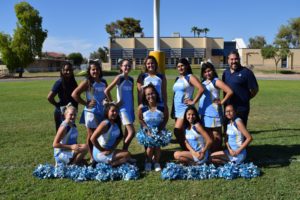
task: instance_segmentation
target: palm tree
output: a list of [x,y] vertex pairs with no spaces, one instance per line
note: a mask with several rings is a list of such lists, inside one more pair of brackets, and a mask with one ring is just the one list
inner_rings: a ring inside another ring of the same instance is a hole
[[200,35],[203,31],[203,29],[197,28],[196,32],[197,32],[198,37],[200,37]]
[[203,31],[205,34],[205,38],[207,36],[207,32],[211,31],[207,28],[204,28]]
[[190,29],[192,30],[190,31],[194,33],[194,37],[195,37],[198,27],[194,26]]

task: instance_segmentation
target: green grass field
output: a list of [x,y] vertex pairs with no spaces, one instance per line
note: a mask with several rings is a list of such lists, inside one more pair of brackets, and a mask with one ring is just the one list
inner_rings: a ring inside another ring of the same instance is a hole
[[[251,102],[252,109],[250,114],[248,128],[254,139],[248,148],[249,160],[260,166],[263,176],[249,180],[242,179],[228,180],[218,179],[199,181],[164,181],[160,179],[160,173],[153,172],[146,174],[141,171],[141,178],[136,181],[97,182],[93,181],[77,183],[67,179],[56,179],[40,180],[32,176],[33,169],[40,163],[54,163],[52,143],[55,134],[53,116],[53,108],[47,101],[46,97],[54,82],[47,80],[43,81],[9,82],[0,82],[0,136],[1,140],[0,151],[0,176],[1,180],[0,191],[0,199],[119,199],[248,199],[300,199],[300,125],[299,121],[300,105],[300,81],[259,81],[260,92]],[[134,140],[130,148],[131,153],[138,159],[138,164],[143,170],[143,148]],[[171,160],[173,151],[177,149],[177,144],[172,144],[163,149],[163,162]],[[80,134],[79,143],[84,141],[86,131],[82,125],[78,125]],[[167,126],[171,131],[175,123],[170,119]],[[168,91],[171,91],[173,80],[169,79]],[[169,106],[171,99],[171,94],[169,98]]]

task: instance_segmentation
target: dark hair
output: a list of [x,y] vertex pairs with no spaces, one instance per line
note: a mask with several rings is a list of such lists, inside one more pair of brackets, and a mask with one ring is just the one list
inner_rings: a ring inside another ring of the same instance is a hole
[[87,76],[86,74],[88,81],[88,86],[90,90],[92,84],[94,83],[94,79],[91,77],[90,72],[91,66],[94,65],[98,68],[100,72],[99,79],[101,79],[103,75],[101,64],[98,61],[90,60],[89,63],[87,70]]
[[[67,85],[68,85],[71,91],[71,92],[75,90],[74,89],[78,86],[76,81],[75,78],[73,71],[73,65],[69,62],[65,62],[62,66],[60,71],[60,75],[62,82],[62,86],[64,94],[64,97],[67,98]],[[71,71],[71,76],[67,79],[63,73],[63,69],[64,70],[66,66],[70,67]]]
[[211,69],[213,73],[213,78],[214,78],[218,77],[217,73],[213,64],[209,62],[205,62],[207,63],[203,63],[201,69],[201,76],[202,80],[205,80],[204,75],[204,71],[205,73],[206,69]]
[[188,107],[186,109],[184,114],[183,125],[185,129],[189,127],[190,123],[188,121],[186,117],[186,115],[189,110],[193,110],[195,113],[196,117],[194,122],[196,123],[197,122],[201,123],[199,122],[201,122],[200,119],[198,112],[194,106],[192,105],[188,105]]
[[146,57],[144,61],[144,67],[145,67],[144,71],[147,72],[148,72],[146,65],[148,59],[149,60],[150,59],[154,62],[155,66],[155,72],[156,72],[158,67],[158,63],[155,57],[150,55]]
[[240,56],[237,50],[233,50],[229,52],[228,57],[228,59],[230,55],[236,55],[239,59],[240,57]]
[[[108,114],[109,110],[113,107],[117,108],[118,110],[119,112],[119,110],[118,106],[114,103],[108,103],[104,105],[104,115],[105,119],[108,119]],[[118,113],[116,120],[115,118],[115,122],[118,126],[120,130],[121,135],[123,135],[121,121],[120,115]]]
[[128,61],[128,62],[130,65],[131,67],[131,61],[128,59],[123,59],[119,62],[119,66],[120,70],[119,68],[121,74],[122,72],[121,68],[124,62],[127,61]]
[[188,75],[189,74],[193,74],[191,66],[189,62],[186,58],[182,58],[178,60],[176,64],[178,65],[178,63],[181,63],[185,66],[186,70],[186,74]]
[[150,82],[148,85],[143,88],[142,99],[142,103],[143,105],[147,105],[149,106],[148,102],[146,98],[145,91],[147,88],[152,88],[152,89],[156,95],[156,102],[159,103],[160,101],[159,93],[157,91],[154,85]]

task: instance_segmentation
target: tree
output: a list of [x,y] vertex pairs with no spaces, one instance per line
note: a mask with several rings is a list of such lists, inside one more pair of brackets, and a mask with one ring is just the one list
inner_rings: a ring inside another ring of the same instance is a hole
[[122,19],[124,20],[118,20],[109,24],[106,24],[106,31],[111,37],[115,37],[119,35],[121,37],[129,37],[127,38],[134,37],[134,32],[142,32],[143,28],[140,25],[140,20],[137,20],[133,18],[128,17],[127,19],[126,17]]
[[198,37],[200,37],[200,35],[203,31],[203,29],[197,28],[196,32]]
[[77,52],[73,53],[70,53],[67,57],[68,59],[73,61],[73,63],[75,66],[79,66],[81,65],[83,61],[83,57],[81,53]]
[[91,53],[89,58],[92,59],[99,59],[103,62],[107,62],[108,60],[108,55],[107,57],[108,52],[108,48],[106,47],[100,48],[102,47],[98,48],[98,50]]
[[0,49],[4,63],[6,64],[10,72],[13,72],[15,69],[20,68],[19,73],[19,77],[22,77],[23,72],[23,68],[26,68],[29,64],[33,62],[36,56],[41,56],[43,43],[47,36],[47,30],[42,30],[42,17],[39,16],[39,12],[26,2],[21,2],[15,5],[15,11],[17,18],[17,26],[14,31],[13,38],[6,34],[0,33],[1,36]]
[[195,38],[196,34],[198,27],[194,26],[191,28],[191,32],[193,32]]
[[210,30],[208,28],[204,28],[203,31],[205,35],[206,38],[207,34]]
[[267,45],[261,49],[261,54],[264,59],[274,59],[276,68],[276,75],[277,73],[277,67],[279,62],[281,58],[279,55],[279,49],[272,45]]
[[266,41],[264,36],[256,36],[253,38],[249,38],[249,43],[248,48],[255,49],[259,49],[263,48],[266,44]]

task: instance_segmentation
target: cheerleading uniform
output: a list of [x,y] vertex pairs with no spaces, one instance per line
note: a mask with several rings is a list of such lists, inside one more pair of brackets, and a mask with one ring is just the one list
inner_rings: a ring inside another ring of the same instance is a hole
[[153,111],[150,110],[148,106],[143,106],[142,110],[143,118],[143,119],[149,128],[156,128],[160,125],[164,118],[164,107],[162,106],[157,106],[157,108]]
[[100,82],[94,82],[91,87],[91,89],[86,92],[86,97],[87,101],[91,101],[93,98],[96,102],[96,104],[93,108],[89,108],[85,107],[83,113],[83,115],[80,120],[80,123],[84,123],[87,128],[96,128],[100,124],[104,117],[103,114],[104,114],[104,110],[103,101],[106,97],[104,92],[105,88],[106,90],[107,84],[106,80],[102,79],[101,78]]
[[125,78],[123,74],[119,76],[119,81],[117,84],[117,101],[119,102],[121,101],[122,103],[120,107],[120,114],[121,120],[123,125],[133,124],[134,120],[135,120],[134,110],[133,105],[134,107],[133,92],[133,87],[134,81],[132,77],[128,77],[128,79]]
[[[233,123],[229,123],[227,126],[227,130],[226,133],[228,137],[228,143],[231,149],[235,151],[238,150],[244,141],[244,137],[243,135],[238,129],[236,122],[242,119],[238,118],[236,118]],[[242,163],[245,160],[246,156],[246,149],[243,149],[240,154],[239,154],[236,156],[231,156],[228,150],[225,150],[225,152],[229,158],[231,162],[234,162],[238,164]]]
[[216,82],[219,78],[214,78],[212,81],[208,80],[203,81],[202,84],[204,88],[204,92],[199,101],[199,107],[198,112],[201,118],[202,123],[204,127],[211,128],[221,127],[222,125],[222,118],[223,114],[222,113],[222,106],[214,102],[215,100],[220,99],[220,91],[216,86]]
[[[205,141],[202,135],[197,131],[195,126],[194,125],[190,128],[192,129],[186,129],[185,132],[185,137],[187,141],[194,151],[198,152],[202,150],[205,146]],[[197,157],[193,156],[194,160],[197,164],[202,164],[206,162],[208,158],[208,152],[206,151],[204,156],[202,160],[199,160]]]
[[160,104],[163,105],[164,100],[163,98],[162,91],[162,87],[163,79],[164,75],[159,73],[158,72],[155,76],[154,74],[153,76],[147,73],[143,73],[141,76],[141,84],[143,85],[147,85],[151,83],[155,86],[155,88],[159,95],[160,100]]
[[187,107],[187,106],[184,102],[185,99],[192,99],[193,97],[194,88],[189,82],[191,74],[189,74],[189,75],[177,77],[173,87],[174,95],[174,100],[173,98],[174,103],[175,113],[175,117],[178,118],[182,119],[184,118],[184,114]]
[[[119,126],[116,123],[112,124],[108,121],[110,120],[105,120],[106,125],[109,126],[108,130],[103,134],[101,134],[97,139],[98,142],[101,147],[105,149],[110,150],[112,149],[116,142],[120,137],[122,137]],[[113,152],[108,155],[106,155],[94,146],[93,149],[93,157],[96,162],[98,162],[109,163],[112,159],[114,152]]]
[[[62,127],[66,128],[67,132],[63,138],[60,142],[62,144],[70,145],[77,144],[78,132],[78,131],[75,124],[71,125],[70,125],[65,121],[64,120],[60,126],[64,126]],[[74,153],[72,150],[68,150],[59,148],[54,148],[54,157],[57,165],[58,164],[60,163],[65,164],[69,164],[74,155]]]

